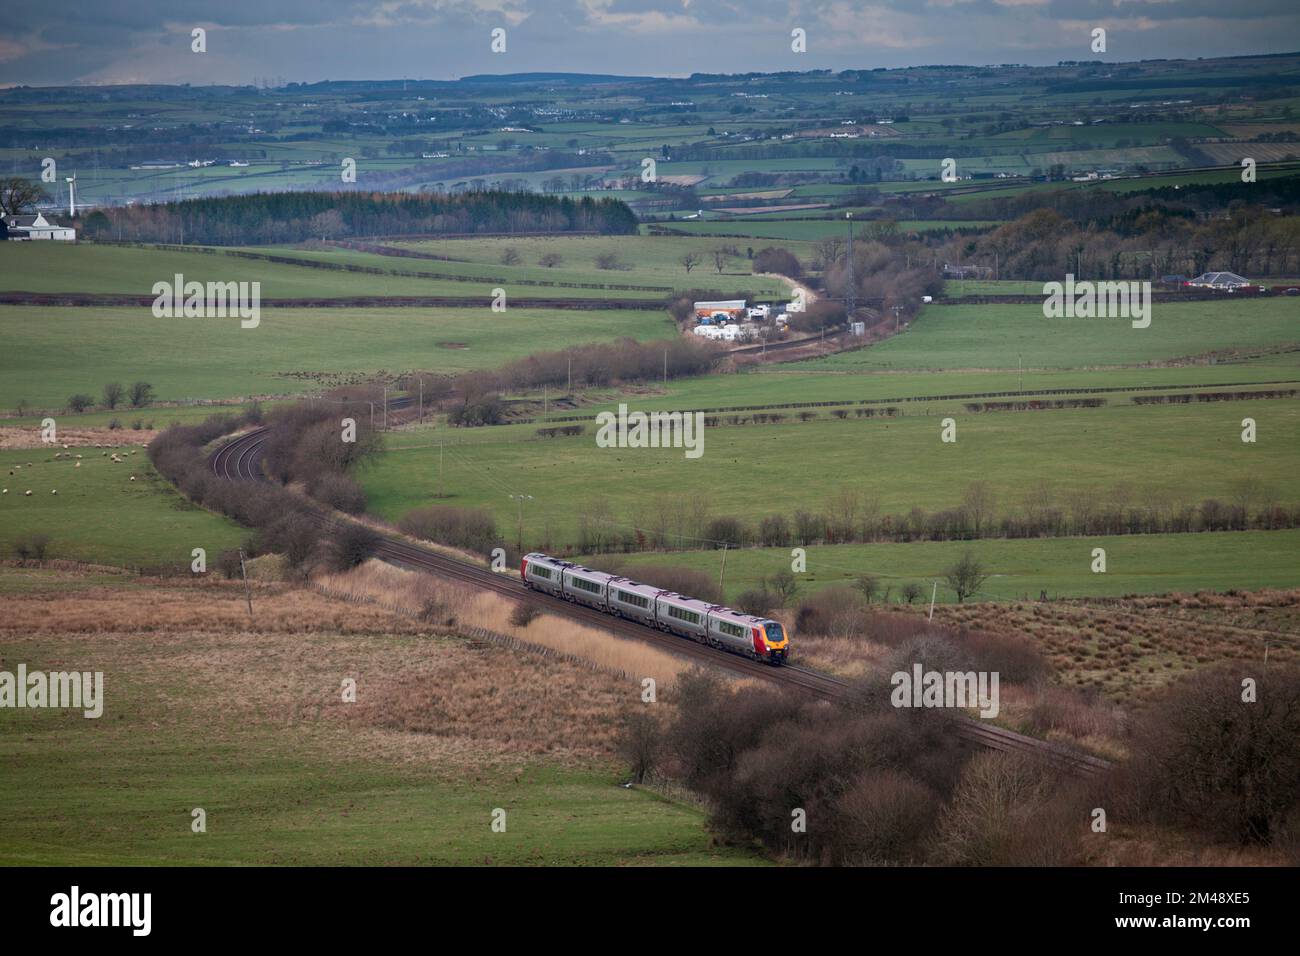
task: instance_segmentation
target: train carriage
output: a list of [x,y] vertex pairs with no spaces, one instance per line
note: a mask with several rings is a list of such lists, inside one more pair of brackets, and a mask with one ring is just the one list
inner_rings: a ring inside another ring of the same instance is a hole
[[662,590],[653,586],[641,584],[630,579],[620,577],[610,581],[608,585],[607,598],[610,611],[617,616],[637,621],[651,626],[655,626],[655,602]]
[[563,596],[563,571],[572,564],[537,552],[526,554],[521,561],[521,577],[525,586],[559,596]]
[[562,570],[563,592],[564,596],[571,601],[604,610],[609,609],[606,595],[609,583],[616,576],[603,572],[595,571],[575,564],[571,564]]
[[708,643],[707,618],[708,612],[714,606],[702,601],[672,592],[663,592],[657,595],[655,617],[657,626],[663,630],[694,639],[702,643]]

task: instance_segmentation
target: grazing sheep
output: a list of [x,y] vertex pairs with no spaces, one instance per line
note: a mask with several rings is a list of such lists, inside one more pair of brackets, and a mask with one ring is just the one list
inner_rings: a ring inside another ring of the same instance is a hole
[[4,494],[8,494],[8,489],[6,488],[4,488],[2,493]]
[[57,495],[57,491],[56,489],[52,489],[51,492],[52,495]]
[[82,459],[83,456],[80,454],[78,454],[75,456],[78,460]]
[[136,476],[135,475],[131,475],[129,479],[130,481],[134,481],[136,480]]
[[32,495],[32,491],[30,489],[25,491],[25,496],[30,496]]
[[77,468],[80,468],[81,466],[81,462],[76,462],[75,466],[73,467]]

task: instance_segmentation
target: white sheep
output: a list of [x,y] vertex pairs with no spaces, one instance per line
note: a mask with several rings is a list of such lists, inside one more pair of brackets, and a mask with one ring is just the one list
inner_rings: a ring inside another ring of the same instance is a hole
[[32,495],[32,491],[30,489],[25,491],[25,496],[30,496]]
[[52,489],[51,492],[52,495],[57,495],[57,489]]

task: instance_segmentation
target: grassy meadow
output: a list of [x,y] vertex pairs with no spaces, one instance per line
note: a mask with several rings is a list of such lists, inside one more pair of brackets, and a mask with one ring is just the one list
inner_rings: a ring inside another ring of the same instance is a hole
[[300,393],[354,380],[374,373],[426,369],[450,372],[493,367],[537,351],[627,336],[643,340],[666,338],[675,331],[667,312],[508,309],[501,314],[490,311],[486,297],[482,308],[263,309],[258,327],[243,329],[238,318],[155,318],[148,307],[118,308],[0,306],[0,333],[7,344],[0,361],[0,407],[13,408],[20,399],[48,409],[62,407],[71,393],[82,392],[97,396],[106,381],[151,381],[159,401]]
[[[945,572],[969,550],[990,574],[973,601],[1037,600],[1042,590],[1052,599],[1184,592],[1300,587],[1300,565],[1293,559],[1300,547],[1300,531],[1224,532],[1193,534],[1106,536],[1045,539],[826,545],[807,547],[807,571],[796,575],[801,596],[835,584],[851,584],[862,575],[877,577],[881,592],[890,587],[890,602],[901,601],[900,589],[909,582],[920,586],[926,603],[934,592],[938,603],[954,603],[956,597],[943,581]],[[790,549],[756,548],[728,551],[724,587],[728,600],[761,584],[764,577],[791,567]],[[631,563],[693,568],[715,577],[721,573],[721,550],[632,555]],[[1107,572],[1091,572],[1093,548],[1106,550]]]
[[[94,446],[81,446],[58,452],[68,456],[55,461],[53,449],[0,450],[0,481],[7,490],[0,499],[0,555],[12,558],[15,539],[30,533],[50,534],[49,556],[114,565],[190,564],[192,548],[205,548],[211,565],[220,550],[238,547],[249,532],[233,522],[193,505],[154,471],[143,449],[137,447],[116,449],[128,459],[119,465]],[[82,454],[81,467],[77,468],[76,454]]]
[[1016,368],[1018,360],[1028,367],[1081,368],[1163,362],[1211,353],[1250,353],[1262,350],[1300,345],[1300,308],[1292,298],[1245,301],[1153,302],[1149,328],[1133,328],[1129,319],[1045,319],[1040,305],[926,306],[909,329],[870,348],[809,361],[806,367],[845,370],[870,369],[989,369]]
[[[826,509],[843,488],[877,499],[884,514],[957,507],[972,480],[985,480],[998,498],[998,509],[1018,512],[1041,485],[1049,489],[1061,507],[1082,494],[1104,502],[1123,494],[1135,505],[1150,498],[1193,504],[1211,496],[1230,502],[1243,475],[1253,476],[1278,502],[1293,506],[1300,501],[1295,449],[1300,446],[1300,401],[1285,399],[1138,407],[1120,396],[1104,408],[956,414],[957,442],[941,442],[941,415],[906,405],[900,418],[835,420],[822,413],[815,420],[705,428],[703,456],[687,460],[682,449],[597,448],[593,423],[578,437],[546,439],[528,435],[528,427],[445,431],[421,429],[390,438],[389,451],[361,475],[373,511],[389,519],[433,500],[439,486],[439,444],[444,443],[442,480],[450,504],[487,508],[513,537],[518,515],[510,494],[532,494],[525,506],[526,540],[560,547],[575,543],[582,514],[602,511],[618,530],[648,526],[655,511],[686,492],[713,516],[737,516],[753,522],[767,514]],[[1260,437],[1254,445],[1241,442],[1241,419],[1255,417]]]

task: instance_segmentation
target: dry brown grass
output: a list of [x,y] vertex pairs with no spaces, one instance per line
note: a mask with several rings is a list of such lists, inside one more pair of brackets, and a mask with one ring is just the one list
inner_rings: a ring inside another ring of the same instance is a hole
[[[5,595],[6,613],[0,621],[0,667],[25,662],[29,667],[91,669],[105,672],[106,717],[126,709],[146,716],[161,740],[180,723],[200,723],[208,740],[234,744],[255,732],[288,734],[293,746],[349,757],[434,764],[455,774],[517,768],[544,755],[574,765],[609,765],[620,709],[637,704],[640,688],[632,682],[559,660],[457,638],[441,627],[374,606],[330,599],[307,589],[260,585],[254,588],[255,617],[249,620],[240,583],[210,581],[194,583],[151,582],[143,586],[74,588],[60,593],[33,592]],[[343,702],[342,680],[356,680],[357,703]]]
[[[35,426],[24,427],[0,426],[0,450],[35,449],[45,449],[62,450],[65,445],[69,447],[102,447],[106,448],[137,447],[149,444],[157,435],[159,431],[142,429],[74,428],[60,426],[57,432],[58,444],[48,444],[42,441],[40,428]],[[132,416],[133,410],[123,411],[123,417]]]
[[1102,695],[1127,705],[1141,702],[1173,679],[1208,664],[1229,661],[1261,661],[1267,641],[1270,661],[1300,661],[1300,591],[1263,591],[1254,593],[1177,595],[1108,601],[954,605],[936,609],[935,620],[949,625],[1025,635],[1033,640],[1053,664],[1062,683]]
[[351,572],[319,576],[317,581],[333,590],[367,598],[395,603],[411,613],[427,613],[430,619],[444,622],[450,617],[460,624],[479,627],[579,657],[607,671],[629,675],[637,679],[653,677],[661,690],[669,687],[676,676],[691,666],[683,659],[635,640],[621,638],[608,631],[579,624],[545,612],[523,628],[510,622],[516,602],[497,594],[473,591],[418,572],[407,571],[373,560]]

